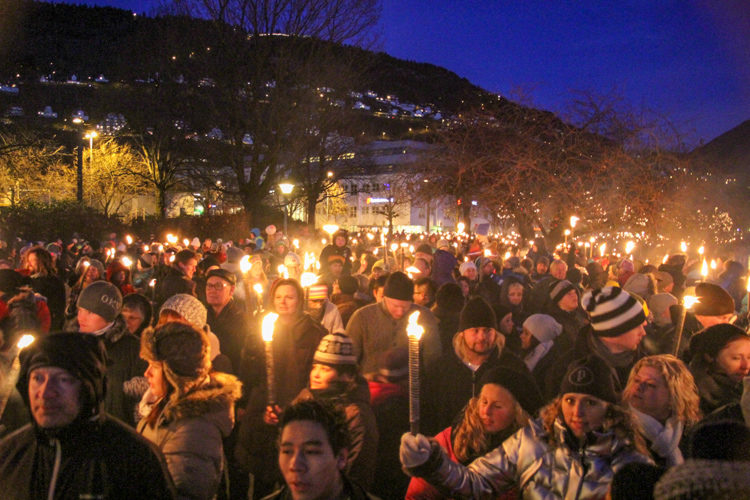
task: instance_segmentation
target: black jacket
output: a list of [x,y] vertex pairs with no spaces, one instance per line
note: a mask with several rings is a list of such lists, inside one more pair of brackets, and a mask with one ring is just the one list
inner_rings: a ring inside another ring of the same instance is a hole
[[458,413],[463,409],[470,399],[478,393],[477,384],[483,373],[495,366],[502,366],[528,375],[528,370],[522,360],[505,349],[500,354],[496,348],[490,356],[476,371],[472,371],[458,356],[452,348],[425,374],[421,389],[421,409],[420,413],[421,427],[420,432],[426,435],[434,435],[451,425]]
[[47,500],[55,466],[60,466],[54,486],[54,499],[97,498],[132,500],[138,498],[161,499],[174,499],[174,488],[163,458],[154,445],[120,422],[105,416],[100,416],[94,420],[74,423],[55,435],[49,434],[30,423],[0,441],[0,491],[4,500]]
[[206,304],[207,314],[207,322],[211,330],[219,339],[221,352],[231,360],[233,374],[238,374],[242,357],[242,350],[245,342],[245,338],[248,334],[248,320],[244,303],[232,298],[217,316],[211,305]]

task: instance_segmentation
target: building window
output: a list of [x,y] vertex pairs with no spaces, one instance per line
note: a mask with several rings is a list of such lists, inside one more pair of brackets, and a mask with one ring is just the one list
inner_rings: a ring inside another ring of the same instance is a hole
[[357,208],[355,205],[354,207],[350,207],[349,212],[349,216],[353,218],[357,217]]

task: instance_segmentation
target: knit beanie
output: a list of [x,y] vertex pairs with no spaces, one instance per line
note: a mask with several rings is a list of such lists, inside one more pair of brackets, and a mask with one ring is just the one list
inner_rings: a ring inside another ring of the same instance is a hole
[[658,326],[671,323],[670,319],[669,308],[673,305],[678,305],[678,299],[670,293],[662,292],[664,293],[657,293],[653,295],[648,299],[647,304],[653,315],[654,319],[654,323]]
[[328,298],[328,289],[327,285],[323,284],[319,284],[317,285],[313,285],[309,287],[308,292],[308,300],[320,300]]
[[658,271],[654,274],[658,289],[662,291],[665,288],[674,283],[674,280],[671,274],[665,271]]
[[594,334],[603,337],[615,337],[625,333],[644,323],[646,319],[643,308],[640,303],[626,292],[618,287],[607,286],[600,289],[596,289],[585,294],[582,299],[583,308],[588,312]]
[[236,275],[230,271],[223,269],[212,269],[207,273],[206,278],[207,280],[212,277],[217,277],[222,279],[228,282],[232,286],[236,285]]
[[82,290],[77,301],[77,306],[100,316],[108,323],[113,322],[120,313],[122,305],[122,295],[116,286],[109,282],[100,280],[92,283]]
[[158,328],[145,330],[141,339],[141,356],[148,361],[162,362],[167,380],[180,392],[184,392],[207,375],[211,368],[209,349],[209,343],[206,333],[190,325],[179,322],[169,322]]
[[21,365],[17,388],[28,407],[29,403],[29,394],[28,390],[29,376],[33,369],[43,367],[57,367],[65,370],[82,382],[82,409],[80,416],[87,418],[91,415],[97,413],[106,393],[105,377],[107,361],[105,347],[98,337],[89,334],[73,333],[55,333],[37,339],[20,353],[20,361]]
[[346,260],[344,256],[336,254],[332,254],[328,256],[327,263],[330,264],[338,262],[342,265],[344,265]]
[[696,334],[691,337],[690,346],[690,351],[693,356],[705,354],[712,358],[716,358],[718,354],[726,345],[735,340],[746,338],[750,339],[746,332],[735,325],[723,323],[711,326]]
[[494,312],[488,303],[481,297],[475,296],[468,301],[461,311],[459,319],[458,331],[462,332],[470,328],[484,327],[497,329],[497,320]]
[[487,384],[495,384],[504,388],[510,392],[526,413],[533,416],[543,404],[543,399],[535,381],[529,374],[522,373],[502,366],[494,366],[486,371],[480,376],[477,388],[477,395],[481,391],[482,387]]
[[231,246],[226,249],[227,262],[232,263],[237,263],[241,260],[244,255],[244,251],[236,246]]
[[523,328],[527,330],[540,342],[544,342],[553,340],[561,334],[563,329],[562,325],[556,321],[553,317],[546,314],[533,314],[526,319],[523,323]]
[[436,297],[436,306],[439,311],[459,314],[465,303],[465,299],[462,291],[459,285],[450,282],[444,284],[437,290]]
[[397,270],[389,275],[384,288],[384,296],[394,299],[412,302],[414,289],[413,281],[409,279],[407,275]]
[[699,300],[692,308],[694,314],[702,316],[718,316],[735,313],[735,308],[734,301],[730,294],[723,288],[715,284],[702,282],[695,285],[695,294]]
[[649,294],[650,276],[645,274],[635,273],[627,280],[623,286],[623,289],[629,293],[632,293],[644,298],[648,298]]
[[461,275],[464,275],[467,270],[471,268],[472,268],[476,271],[477,270],[476,266],[473,262],[469,261],[467,261],[462,263],[459,267],[459,271]]
[[299,256],[292,252],[288,252],[284,259],[284,265],[287,267],[301,267],[301,261]]
[[203,329],[207,320],[207,311],[204,305],[194,296],[187,294],[177,294],[168,298],[163,304],[159,312],[170,310],[180,315],[186,320],[198,329]]
[[357,359],[354,353],[354,347],[351,338],[342,333],[334,333],[324,336],[314,353],[313,362],[332,366],[347,365],[357,365]]
[[607,402],[615,404],[618,398],[615,389],[615,384],[612,371],[605,361],[599,357],[594,355],[589,355],[588,357],[575,361],[571,363],[562,381],[559,394],[574,393],[586,394]]
[[562,280],[558,280],[550,287],[549,296],[553,304],[557,304],[569,291],[578,289],[569,281],[562,278]]
[[668,470],[657,483],[654,489],[654,500],[662,500],[708,499],[717,500],[750,500],[750,462],[744,461],[735,461],[690,459],[681,464],[677,465]]

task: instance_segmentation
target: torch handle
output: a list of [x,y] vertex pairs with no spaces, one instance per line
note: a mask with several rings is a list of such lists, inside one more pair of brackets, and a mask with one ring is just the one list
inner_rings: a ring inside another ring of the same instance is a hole
[[679,356],[679,352],[681,341],[683,334],[684,326],[686,318],[687,309],[685,306],[681,306],[681,312],[675,330],[675,343],[673,355],[677,357]]
[[265,341],[265,354],[266,368],[267,390],[267,404],[272,407],[275,405],[276,401],[274,382],[274,368],[272,346],[272,341]]
[[420,411],[419,355],[419,339],[409,335],[409,347],[408,351],[409,357],[409,413],[410,429],[411,433],[416,435],[419,431]]

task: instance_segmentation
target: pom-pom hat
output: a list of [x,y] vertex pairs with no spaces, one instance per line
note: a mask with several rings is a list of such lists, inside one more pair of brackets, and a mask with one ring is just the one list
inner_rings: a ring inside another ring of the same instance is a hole
[[357,360],[354,351],[354,347],[351,338],[341,333],[333,333],[325,336],[321,341],[313,357],[313,362],[332,366],[349,365],[357,365]]

